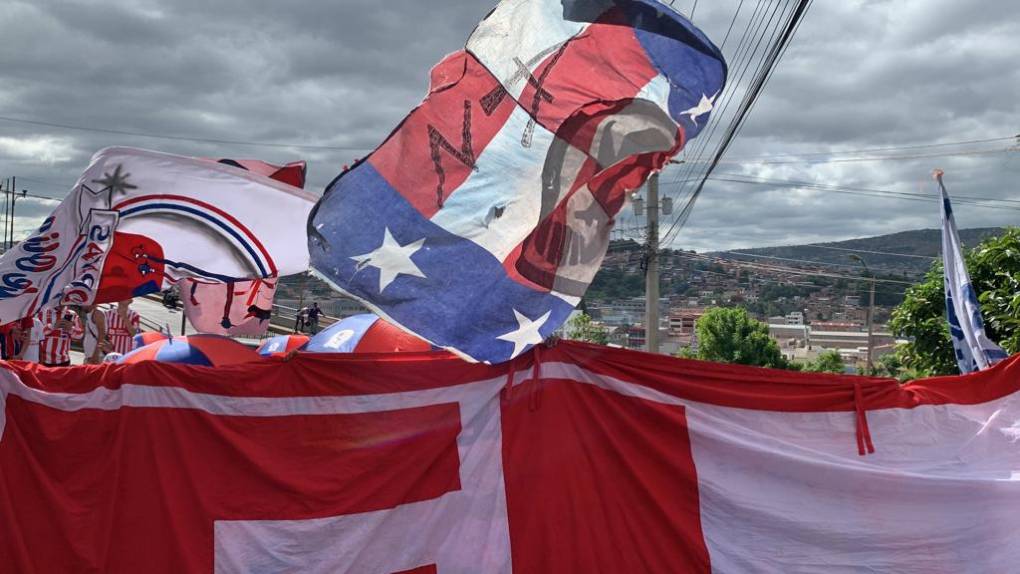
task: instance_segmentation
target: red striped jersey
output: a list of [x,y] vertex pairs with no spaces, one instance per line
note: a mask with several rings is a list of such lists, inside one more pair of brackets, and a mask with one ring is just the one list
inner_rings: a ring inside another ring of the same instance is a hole
[[[77,314],[65,308],[52,308],[41,312],[38,316],[43,325],[43,338],[39,346],[39,359],[41,363],[49,365],[65,363],[70,360],[70,344],[72,339],[81,339],[83,332],[82,325]],[[70,316],[71,330],[57,329],[56,324],[66,315]]]
[[105,311],[107,339],[110,343],[110,352],[125,354],[132,350],[133,336],[138,330],[140,323],[140,317],[138,313],[132,309],[128,309],[127,316],[123,317],[118,311],[116,307]]

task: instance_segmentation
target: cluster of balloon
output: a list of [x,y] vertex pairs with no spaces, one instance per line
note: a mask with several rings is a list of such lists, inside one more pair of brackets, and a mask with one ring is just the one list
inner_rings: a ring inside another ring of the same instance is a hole
[[210,334],[195,334],[187,336],[155,338],[156,340],[135,349],[121,358],[118,362],[129,364],[152,360],[156,361],[183,364],[209,366],[224,366],[250,362],[260,360],[259,355],[251,348],[226,336]]
[[405,332],[372,314],[361,314],[336,322],[312,337],[298,334],[277,336],[267,339],[256,351],[226,336],[205,334],[171,337],[159,332],[144,332],[135,336],[135,350],[123,356],[118,362],[133,363],[149,360],[197,365],[221,366],[249,362],[260,357],[282,357],[298,350],[317,353],[391,353],[429,351],[434,349],[429,343]]
[[297,334],[291,334],[289,335],[278,335],[264,341],[257,349],[257,353],[264,357],[283,357],[295,351],[302,350],[308,343],[310,339],[307,335]]
[[434,349],[429,343],[403,331],[373,314],[362,314],[350,317],[331,325],[311,338],[303,350],[318,353],[391,353],[428,351]]

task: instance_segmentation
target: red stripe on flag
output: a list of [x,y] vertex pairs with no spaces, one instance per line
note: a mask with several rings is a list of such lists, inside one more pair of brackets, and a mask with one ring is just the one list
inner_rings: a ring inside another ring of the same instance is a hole
[[709,572],[709,558],[701,530],[697,480],[683,407],[650,402],[575,382],[543,380],[539,390],[533,381],[514,388],[502,411],[505,478],[514,570],[518,572]]
[[425,101],[415,109],[368,160],[393,188],[428,219],[440,209],[441,203],[469,177],[476,160],[507,120],[514,108],[513,100],[503,92],[495,78],[472,56],[464,52],[456,52],[440,62],[432,72],[432,85]]
[[[648,82],[659,74],[636,37],[633,27],[618,7],[606,12],[578,36],[567,42],[561,50],[550,55],[535,69],[520,96],[520,103],[542,125],[554,133],[577,110],[597,102],[612,102],[634,98]],[[607,54],[611,54],[612,66],[605,66]]]
[[457,438],[461,427],[457,405],[440,405],[379,413],[273,417],[230,417],[182,409],[121,408],[115,411],[88,410],[65,413],[11,396],[7,396],[7,423],[0,449],[0,468],[21,468],[21,472],[0,474],[0,555],[9,571],[63,572],[76,571],[127,572],[163,571],[172,572],[211,572],[213,568],[213,520],[306,519],[373,511],[433,498],[460,489]]

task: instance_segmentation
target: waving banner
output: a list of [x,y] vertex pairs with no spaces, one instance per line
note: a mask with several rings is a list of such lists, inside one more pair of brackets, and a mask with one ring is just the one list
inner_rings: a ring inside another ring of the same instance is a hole
[[222,283],[188,279],[179,283],[184,312],[192,326],[200,333],[211,333],[232,336],[255,337],[263,335],[267,331],[270,321],[277,279],[260,279]]
[[[184,313],[193,327],[199,332],[234,336],[255,337],[263,335],[269,327],[276,287],[277,278],[243,280],[224,282],[187,278],[178,283],[182,297]],[[304,188],[306,169],[305,161],[294,162],[281,166],[257,160],[218,159],[217,162],[254,172],[297,188]]]
[[1020,458],[1013,425],[1020,416],[1020,361],[1013,359],[973,375],[899,384],[894,380],[769,370],[698,362],[566,342],[497,368],[436,354],[375,356],[301,354],[288,361],[270,360],[218,369],[156,363],[54,370],[13,363],[0,372],[0,554],[10,572],[206,572],[527,573],[717,573],[864,572],[896,574],[1015,571],[1020,551],[1014,540],[1020,521],[1014,502],[1020,493]]
[[358,298],[392,322],[434,344],[479,361],[495,363],[511,359],[545,338],[567,319],[596,272],[607,249],[613,219],[625,202],[626,192],[640,186],[704,126],[725,80],[726,66],[717,48],[685,18],[659,2],[632,0],[581,2],[550,0],[508,0],[500,3],[471,36],[466,50],[452,54],[432,70],[429,94],[376,151],[334,180],[309,220],[309,248],[314,270],[339,289]]
[[947,315],[950,335],[960,373],[967,373],[986,368],[1007,357],[1005,351],[989,339],[985,331],[980,304],[968,273],[950,199],[943,182],[943,172],[937,169],[934,175],[940,189],[940,208],[942,223],[942,254]]
[[[218,282],[273,277],[307,270],[308,258],[302,230],[315,198],[309,193],[241,167],[211,161],[131,148],[107,148],[98,152],[71,192],[35,233],[0,258],[0,322],[23,317],[58,303],[89,304],[121,300],[157,291],[167,282],[192,277]],[[303,182],[303,165],[294,164],[286,173],[299,171]]]

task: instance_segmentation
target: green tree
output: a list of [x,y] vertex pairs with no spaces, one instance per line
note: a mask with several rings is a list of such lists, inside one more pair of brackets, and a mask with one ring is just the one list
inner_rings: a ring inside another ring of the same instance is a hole
[[826,350],[819,354],[815,360],[808,363],[804,366],[803,371],[810,372],[843,373],[845,370],[844,362],[838,351],[832,350]]
[[593,322],[591,317],[585,313],[580,313],[567,322],[566,339],[576,340],[605,345],[608,341],[608,333],[605,328]]
[[[987,335],[1010,353],[1020,352],[1020,228],[1008,228],[1002,235],[989,238],[965,254],[965,262],[975,291],[980,301]],[[904,368],[913,371],[920,376],[927,376],[959,373],[945,315],[945,300],[942,263],[935,261],[922,282],[908,289],[904,301],[894,310],[889,324],[895,334],[911,339],[909,343],[898,348],[898,358]]]
[[780,351],[777,343],[769,335],[767,325],[750,317],[745,309],[716,307],[707,310],[698,320],[695,327],[698,340],[697,358],[712,361],[780,368],[785,368],[787,364]]

